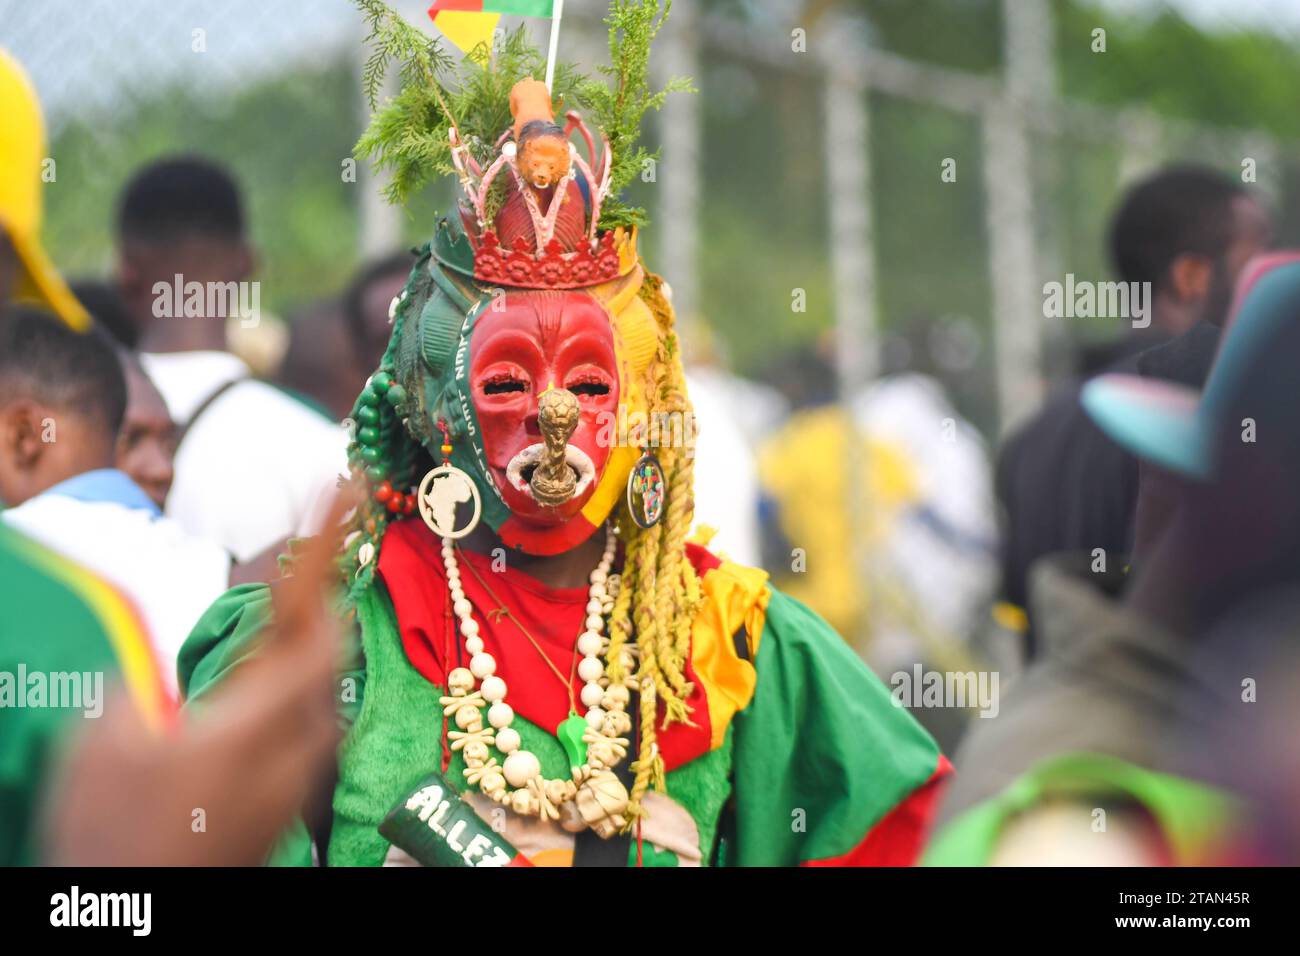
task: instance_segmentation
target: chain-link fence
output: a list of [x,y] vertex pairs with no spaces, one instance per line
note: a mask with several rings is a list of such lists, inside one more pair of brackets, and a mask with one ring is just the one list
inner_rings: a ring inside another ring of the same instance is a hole
[[[991,433],[1035,402],[1045,373],[1061,371],[1066,342],[1115,334],[1103,324],[1063,327],[1041,318],[1041,284],[1066,272],[1103,278],[1105,217],[1123,180],[1177,157],[1210,162],[1236,174],[1251,159],[1256,189],[1279,214],[1283,236],[1296,233],[1295,119],[1272,114],[1271,89],[1300,74],[1300,19],[1276,3],[1000,0],[679,2],[658,54],[661,72],[695,75],[701,96],[675,98],[653,136],[666,147],[653,182],[637,184],[657,217],[650,250],[675,285],[682,311],[730,364],[747,375],[763,374],[778,357],[823,343],[850,387],[902,357],[928,352],[967,415]],[[407,215],[382,211],[363,173],[355,183],[340,172],[365,118],[356,76],[361,50],[361,20],[345,0],[270,4],[249,0],[121,4],[110,0],[0,0],[0,38],[30,69],[47,110],[58,179],[48,186],[47,242],[72,276],[103,271],[109,258],[113,199],[132,169],[158,153],[192,150],[229,162],[246,189],[268,303],[279,308],[338,286],[361,251],[422,236],[437,198]],[[602,0],[569,0],[561,54],[588,67],[603,57]],[[1218,63],[1226,75],[1200,117],[1174,94]],[[1168,80],[1126,92],[1120,71]],[[422,3],[397,4],[416,22],[423,20]],[[1240,64],[1261,57],[1258,86]]]

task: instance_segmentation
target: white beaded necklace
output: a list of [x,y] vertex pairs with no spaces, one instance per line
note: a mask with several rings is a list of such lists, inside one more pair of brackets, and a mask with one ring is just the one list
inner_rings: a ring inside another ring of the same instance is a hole
[[[446,717],[453,718],[459,730],[448,733],[453,749],[463,751],[468,781],[498,803],[510,805],[517,813],[561,821],[567,830],[589,826],[605,837],[626,825],[627,792],[612,770],[626,755],[631,720],[625,711],[635,679],[629,674],[624,684],[610,685],[601,656],[607,646],[604,617],[617,594],[618,577],[609,575],[617,546],[613,529],[608,529],[602,559],[590,575],[584,630],[577,639],[577,651],[583,655],[576,672],[585,682],[579,697],[586,709],[585,724],[573,714],[556,730],[567,750],[580,744],[586,744],[586,760],[572,767],[571,780],[543,778],[538,757],[522,747],[519,734],[511,725],[516,714],[506,701],[507,685],[496,673],[496,661],[485,649],[473,608],[463,592],[453,539],[442,537],[442,553],[451,602],[470,662],[468,668],[455,668],[448,674],[448,696],[440,698]],[[507,756],[500,767],[487,750],[491,745]],[[487,728],[483,726],[482,709],[488,703]]]

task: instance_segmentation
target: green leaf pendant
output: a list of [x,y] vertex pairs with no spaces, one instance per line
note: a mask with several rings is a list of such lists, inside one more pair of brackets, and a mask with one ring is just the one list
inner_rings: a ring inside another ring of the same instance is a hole
[[571,767],[576,769],[586,762],[587,744],[582,738],[588,726],[587,720],[572,710],[569,715],[556,729],[556,736],[564,748],[568,756]]

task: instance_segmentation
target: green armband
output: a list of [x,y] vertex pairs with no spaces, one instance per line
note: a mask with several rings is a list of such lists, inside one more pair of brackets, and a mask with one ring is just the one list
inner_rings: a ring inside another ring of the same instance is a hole
[[424,866],[467,867],[531,866],[530,862],[489,826],[437,772],[427,777],[392,809],[379,827],[379,831],[389,842],[407,852],[411,857]]

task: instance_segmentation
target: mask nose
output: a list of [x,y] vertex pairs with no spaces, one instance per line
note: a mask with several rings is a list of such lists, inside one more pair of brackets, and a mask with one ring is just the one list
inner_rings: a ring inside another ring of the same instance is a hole
[[543,455],[530,480],[529,485],[533,498],[544,506],[557,507],[572,499],[576,492],[578,474],[566,461],[566,449],[569,440],[578,425],[580,408],[577,397],[571,392],[562,388],[550,388],[538,398],[538,424],[545,447]]

